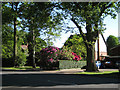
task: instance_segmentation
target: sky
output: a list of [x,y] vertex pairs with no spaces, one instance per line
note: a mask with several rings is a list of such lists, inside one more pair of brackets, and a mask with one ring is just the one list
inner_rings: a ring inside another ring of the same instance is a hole
[[[113,35],[117,37],[118,37],[118,14],[116,18],[117,19],[112,19],[111,16],[107,16],[104,20],[104,24],[106,24],[105,28],[106,26],[106,29],[103,34],[105,39],[106,40],[109,35]],[[54,43],[54,46],[61,48],[64,44],[66,40],[70,37],[71,33],[64,33],[60,36],[62,37],[55,40],[57,41],[52,42]],[[100,34],[100,43],[99,41],[100,45],[100,52],[106,52],[106,47],[102,38]],[[95,49],[97,52],[97,41],[95,45]],[[75,26],[71,21],[70,24],[70,25]]]

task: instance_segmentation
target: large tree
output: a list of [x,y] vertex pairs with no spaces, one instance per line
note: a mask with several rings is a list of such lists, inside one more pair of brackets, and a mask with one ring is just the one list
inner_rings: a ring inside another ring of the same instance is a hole
[[20,14],[23,14],[19,17],[24,20],[22,21],[23,27],[21,28],[28,29],[29,32],[28,37],[28,44],[29,56],[29,60],[32,61],[32,65],[34,69],[36,67],[35,60],[35,52],[36,42],[36,38],[40,37],[38,36],[43,36],[41,37],[46,36],[48,41],[49,40],[51,39],[49,38],[48,37],[52,35],[53,36],[57,36],[59,32],[60,28],[59,27],[61,26],[57,26],[57,24],[61,24],[59,20],[54,18],[60,18],[55,16],[57,15],[58,17],[57,12],[54,12],[54,6],[53,8],[52,3],[44,2],[33,2],[29,3],[21,4],[22,13]]
[[14,52],[13,50],[14,54],[13,53],[14,61],[14,66],[16,66],[17,58],[17,31],[18,19],[17,21],[19,9],[20,7],[18,9],[19,2],[8,2],[10,3],[6,2],[8,3],[4,2],[6,3],[2,3],[2,12],[3,10],[2,15],[3,16],[2,19],[3,21],[2,22],[3,26],[4,24],[13,25],[14,27],[14,44],[13,48],[14,46]]
[[[103,21],[106,16],[111,15],[113,19],[114,18],[115,18],[117,13],[116,12],[117,8],[118,10],[119,4],[118,2],[71,2],[67,3],[64,2],[55,4],[59,9],[63,10],[63,13],[64,17],[68,17],[68,19],[69,19],[75,24],[79,31],[84,41],[85,45],[87,49],[87,66],[86,71],[98,71],[97,67],[96,67],[94,55],[95,47],[95,43],[98,37],[98,31],[102,32],[103,31],[104,31],[103,25]],[[83,28],[82,30],[83,25],[86,29],[86,32],[83,32]]]

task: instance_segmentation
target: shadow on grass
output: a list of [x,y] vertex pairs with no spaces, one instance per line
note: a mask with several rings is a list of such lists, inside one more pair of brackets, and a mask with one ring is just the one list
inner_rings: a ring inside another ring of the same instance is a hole
[[43,74],[35,73],[33,74],[3,74],[2,77],[2,85],[5,86],[19,86],[17,87],[25,86],[36,87],[40,86],[38,87],[43,86],[51,86],[66,85],[83,85],[98,84],[119,84],[120,82],[120,76],[119,78],[120,74],[118,73],[105,74],[101,75],[94,75],[78,74]]

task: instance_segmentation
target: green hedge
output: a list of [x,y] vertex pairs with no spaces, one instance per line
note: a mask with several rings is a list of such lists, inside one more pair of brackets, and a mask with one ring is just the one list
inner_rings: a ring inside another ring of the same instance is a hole
[[86,66],[86,61],[78,61],[66,60],[59,60],[59,69],[64,69],[77,68],[81,68],[85,66]]

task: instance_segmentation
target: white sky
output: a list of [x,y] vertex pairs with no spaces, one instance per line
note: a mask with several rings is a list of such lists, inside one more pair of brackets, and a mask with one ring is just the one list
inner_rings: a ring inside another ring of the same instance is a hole
[[[103,34],[105,38],[105,41],[109,35],[113,35],[117,37],[118,37],[118,17],[117,15],[116,19],[111,19],[110,15],[109,17],[108,15],[104,20],[104,24],[106,24],[105,28],[106,26],[106,29]],[[69,33],[64,34],[64,32],[61,36],[61,38],[55,40],[57,41],[54,41],[54,46],[59,47],[59,48],[63,46],[64,42],[68,39],[71,34]],[[106,52],[106,47],[102,38],[100,34],[100,51],[102,51]],[[96,48],[95,48],[97,52],[97,42],[96,44]],[[75,25],[71,23],[70,25],[74,26]]]

